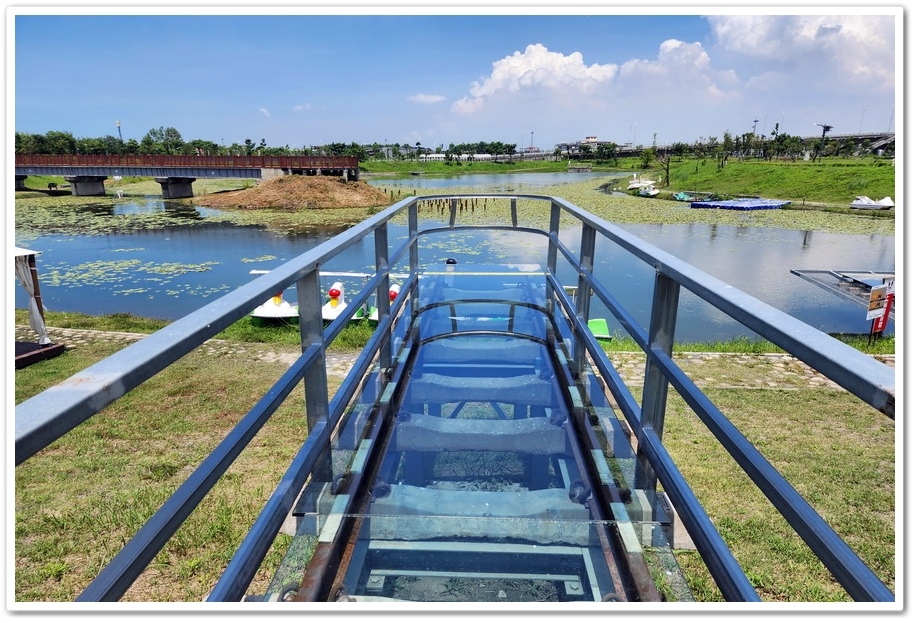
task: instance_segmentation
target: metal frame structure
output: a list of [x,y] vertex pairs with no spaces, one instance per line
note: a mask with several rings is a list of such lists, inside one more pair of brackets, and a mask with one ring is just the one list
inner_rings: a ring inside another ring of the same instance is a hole
[[[380,379],[375,416],[384,418],[392,394],[405,373],[393,329],[398,316],[411,313],[419,270],[419,248],[427,234],[477,228],[459,223],[459,201],[486,198],[509,202],[509,224],[489,228],[543,235],[548,243],[546,274],[552,304],[568,319],[572,353],[569,369],[573,379],[588,377],[587,369],[594,370],[636,437],[636,482],[649,491],[660,482],[727,601],[755,601],[760,599],[665,448],[663,436],[667,392],[678,393],[851,596],[856,601],[894,601],[893,593],[691,380],[671,357],[679,296],[684,288],[807,364],[871,406],[893,418],[895,406],[895,374],[891,368],[843,344],[556,196],[520,195],[440,195],[406,198],[345,232],[15,407],[15,462],[17,466],[240,318],[273,294],[295,284],[300,314],[301,356],[77,598],[80,602],[119,600],[287,396],[303,385],[309,434],[207,600],[240,602],[282,525],[295,506],[311,472],[320,466],[333,433],[374,362]],[[325,350],[349,320],[342,316],[325,327],[321,319],[320,267],[370,234],[375,240],[376,270],[349,303],[357,308],[375,294],[379,312],[378,327],[348,376],[334,396],[328,396]],[[656,272],[649,327],[645,329],[613,296],[593,267],[598,237],[640,259]],[[587,327],[591,297],[600,299],[647,357],[641,404],[636,400]],[[549,206],[550,223],[548,231],[518,225],[518,201],[542,202]],[[448,201],[448,224],[420,230],[419,207],[430,201]],[[556,273],[559,259],[566,259],[578,275],[576,297],[568,296]],[[580,249],[571,249],[560,240],[560,221],[571,217],[581,228]],[[393,268],[402,261],[409,267],[399,295],[389,304],[388,292]],[[406,219],[408,234],[401,245],[391,250],[387,225],[395,219]]]
[[[893,279],[895,275],[893,272],[883,272],[860,270],[826,270],[792,269],[791,273],[819,287],[840,297],[860,305],[867,309],[872,288]],[[889,313],[889,318],[894,319],[894,313],[893,308]]]
[[349,179],[358,180],[359,172],[358,158],[354,156],[209,156],[183,155],[123,155],[119,154],[75,155],[17,154],[15,158],[15,172],[16,176],[41,175],[125,175],[171,177],[218,178],[263,178],[262,170],[272,169],[309,174],[339,175],[347,171]]

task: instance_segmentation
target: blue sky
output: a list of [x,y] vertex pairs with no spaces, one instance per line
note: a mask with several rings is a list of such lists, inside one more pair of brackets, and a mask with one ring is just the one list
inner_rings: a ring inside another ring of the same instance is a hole
[[27,6],[8,9],[8,90],[15,131],[41,133],[59,129],[80,137],[117,136],[116,119],[125,139],[141,139],[150,128],[176,127],[185,140],[201,138],[228,145],[248,139],[289,147],[335,142],[399,142],[432,147],[464,142],[497,141],[545,148],[591,136],[620,143],[659,144],[754,131],[769,134],[775,127],[794,135],[820,135],[819,123],[832,124],[834,134],[894,129],[902,96],[898,72],[902,71],[902,8],[844,9],[826,6],[802,13],[786,8],[641,6],[635,13],[618,7],[465,9],[347,7],[342,3],[331,9],[233,7],[201,10],[154,6],[143,13],[127,7],[52,9]]

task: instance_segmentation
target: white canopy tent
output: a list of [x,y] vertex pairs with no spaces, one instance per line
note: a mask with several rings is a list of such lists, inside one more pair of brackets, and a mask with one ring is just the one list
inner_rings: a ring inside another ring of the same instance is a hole
[[29,323],[31,328],[39,337],[38,343],[42,346],[52,343],[46,329],[41,301],[35,257],[40,252],[14,247],[15,270],[18,279],[29,295]]

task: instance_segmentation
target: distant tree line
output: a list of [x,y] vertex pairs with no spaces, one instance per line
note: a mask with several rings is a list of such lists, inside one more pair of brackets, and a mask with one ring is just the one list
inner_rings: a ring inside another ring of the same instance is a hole
[[[464,155],[485,154],[511,159],[517,152],[517,144],[498,142],[451,143],[446,149],[442,144],[434,148],[423,147],[420,142],[360,145],[356,143],[330,143],[318,146],[268,146],[264,138],[257,142],[249,138],[227,145],[203,139],[185,141],[177,128],[160,126],[149,130],[140,141],[108,135],[101,137],[74,137],[72,133],[63,131],[50,131],[45,134],[15,132],[15,153],[22,154],[237,155],[298,155],[355,156],[360,159],[411,160],[425,154],[444,153],[446,163],[458,163]],[[662,147],[655,145],[641,148],[640,157],[646,166],[655,159],[675,157],[692,157],[698,160],[714,159],[721,168],[729,158],[770,160],[777,159],[795,160],[809,154],[820,156],[853,156],[862,147],[853,140],[826,140],[827,136],[804,138],[781,132],[778,122],[768,136],[751,132],[739,135],[726,131],[720,139],[714,136],[702,137],[691,144],[678,142]],[[555,158],[617,162],[620,155],[620,147],[614,142],[602,142],[593,145],[587,143],[565,144],[565,151],[558,146],[552,151]]]
[[699,160],[710,159],[715,160],[721,169],[731,157],[739,160],[752,159],[769,161],[776,160],[787,160],[794,161],[808,156],[817,159],[824,156],[841,157],[850,157],[859,154],[863,146],[851,138],[832,140],[825,136],[819,137],[809,137],[793,136],[781,131],[777,122],[769,135],[757,135],[752,132],[736,135],[726,131],[720,139],[714,136],[702,137],[691,144],[680,142],[661,148],[654,145],[644,150],[642,158],[646,160],[657,156],[693,157]]
[[269,148],[263,138],[259,144],[248,138],[241,144],[221,145],[209,140],[199,139],[185,141],[179,131],[173,127],[160,127],[149,130],[140,141],[132,138],[125,141],[118,137],[112,135],[96,138],[88,137],[74,137],[70,132],[58,131],[50,131],[45,134],[36,134],[21,132],[15,132],[15,153],[30,154],[113,154],[146,155],[291,155],[294,151],[287,146],[282,148]]

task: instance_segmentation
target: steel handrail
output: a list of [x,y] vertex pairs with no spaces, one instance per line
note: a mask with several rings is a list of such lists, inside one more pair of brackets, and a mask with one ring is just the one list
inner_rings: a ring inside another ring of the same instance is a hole
[[412,205],[415,201],[408,198],[352,227],[332,240],[325,242],[154,333],[130,345],[51,388],[16,405],[15,430],[15,461],[18,465],[93,415],[247,314],[263,301],[294,284]]
[[895,377],[893,369],[824,333],[708,274],[684,261],[593,215],[562,199],[554,198],[554,202],[564,210],[608,239],[691,292],[764,338],[817,370],[881,412],[894,417]]

